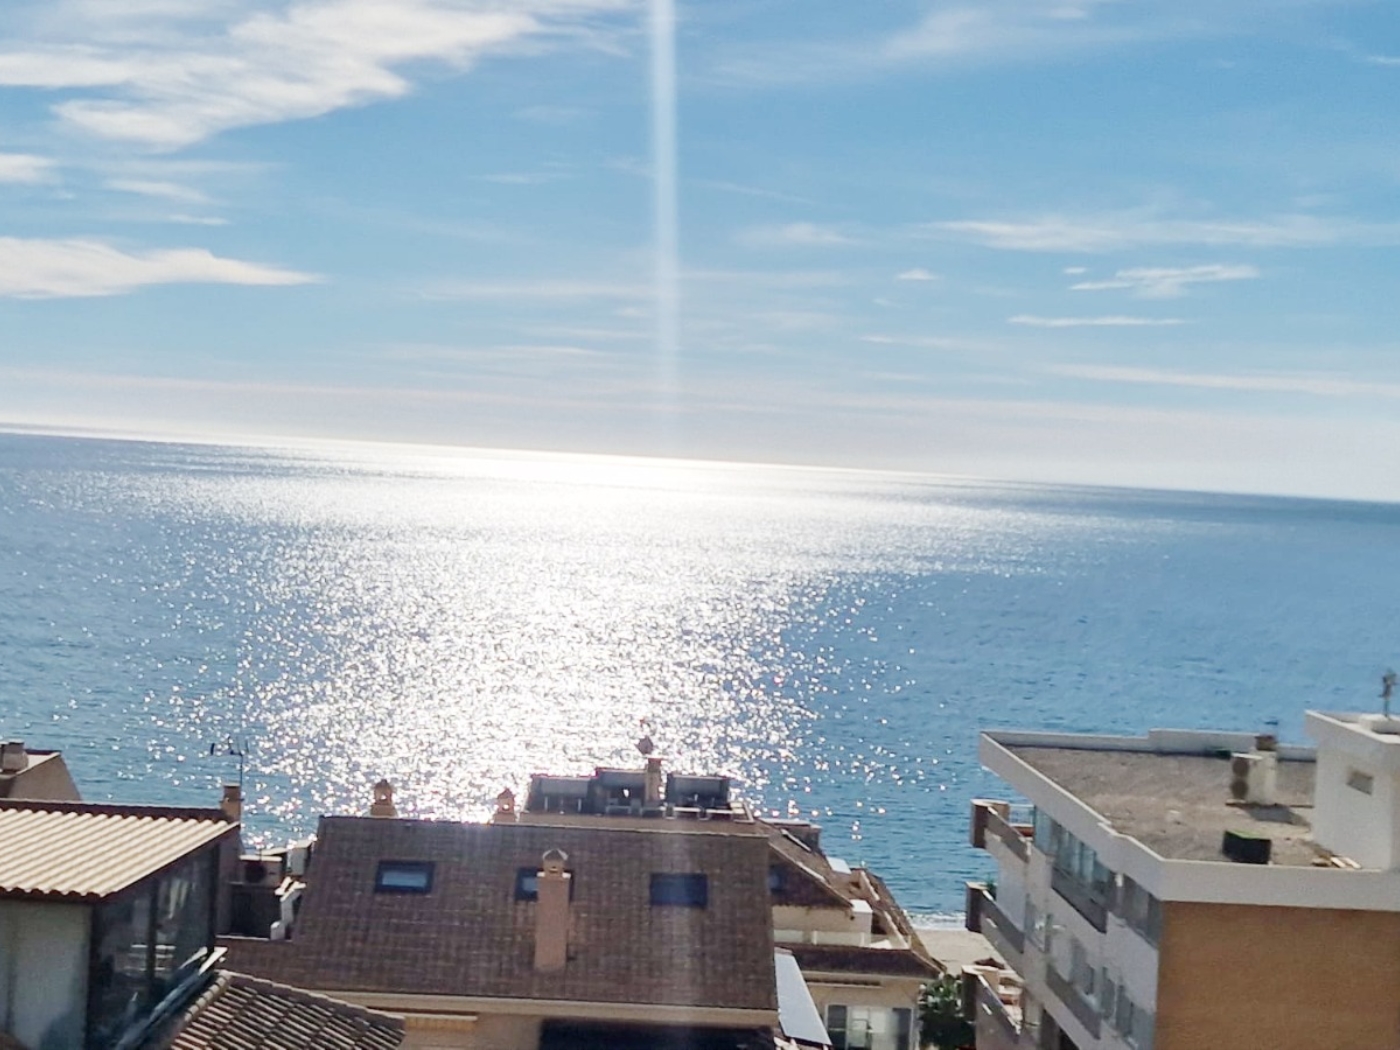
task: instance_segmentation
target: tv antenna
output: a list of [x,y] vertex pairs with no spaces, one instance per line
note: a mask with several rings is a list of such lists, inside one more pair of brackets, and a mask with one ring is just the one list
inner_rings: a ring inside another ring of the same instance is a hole
[[210,743],[209,752],[211,756],[218,755],[238,758],[238,785],[240,799],[243,795],[245,775],[246,759],[249,748],[246,740],[242,740],[230,735],[221,742]]
[[1380,696],[1383,702],[1383,715],[1389,719],[1391,712],[1391,700],[1397,681],[1397,676],[1395,670],[1388,670],[1382,677],[1382,692]]

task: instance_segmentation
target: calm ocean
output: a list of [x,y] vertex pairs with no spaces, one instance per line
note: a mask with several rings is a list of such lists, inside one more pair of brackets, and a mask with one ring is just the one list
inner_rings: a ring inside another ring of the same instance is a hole
[[976,730],[991,726],[1127,732],[1162,726],[1262,729],[1274,719],[1285,738],[1299,740],[1304,709],[1375,707],[1380,673],[1400,655],[1400,506],[1011,485],[867,473],[548,455],[400,449],[272,450],[0,434],[0,734],[64,750],[87,798],[210,804],[238,763],[208,751],[231,737],[248,743],[249,823],[255,838],[272,843],[311,831],[320,812],[364,810],[372,780],[389,776],[409,814],[480,817],[503,785],[521,788],[528,774],[633,762],[644,725],[674,768],[732,773],[764,810],[817,818],[830,852],[875,866],[914,912],[959,910],[962,880],[987,870],[965,841],[969,799],[998,788],[976,763]]

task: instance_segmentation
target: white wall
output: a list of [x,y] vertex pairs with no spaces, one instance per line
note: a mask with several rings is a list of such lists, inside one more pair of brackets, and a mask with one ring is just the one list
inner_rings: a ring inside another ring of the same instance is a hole
[[0,900],[0,1030],[7,1030],[32,1050],[80,1050],[83,1043],[87,988],[89,909],[83,906]]

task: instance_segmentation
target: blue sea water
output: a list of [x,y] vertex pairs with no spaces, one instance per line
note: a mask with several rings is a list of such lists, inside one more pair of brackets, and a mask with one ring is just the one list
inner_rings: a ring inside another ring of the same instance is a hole
[[1373,708],[1381,672],[1400,657],[1400,505],[998,484],[871,473],[538,454],[392,448],[252,449],[0,433],[0,734],[64,750],[87,798],[211,805],[237,759],[209,753],[211,743],[246,742],[250,833],[268,843],[311,832],[320,812],[365,810],[373,780],[390,777],[406,814],[480,817],[502,786],[521,787],[529,773],[637,762],[634,741],[648,731],[673,768],[731,773],[764,811],[816,818],[830,852],[877,868],[913,912],[956,912],[963,880],[987,869],[965,842],[969,799],[1001,789],[976,763],[976,731],[991,726],[1136,733],[1154,726],[1278,729],[1299,741],[1305,708]]

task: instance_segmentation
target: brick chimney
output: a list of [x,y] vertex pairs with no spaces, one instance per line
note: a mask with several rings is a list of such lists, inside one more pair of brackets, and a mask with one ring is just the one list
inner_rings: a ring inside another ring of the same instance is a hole
[[559,849],[551,849],[542,856],[542,868],[537,875],[536,926],[535,937],[535,969],[540,972],[555,972],[563,969],[567,962],[570,892],[572,875],[565,870],[568,855]]
[[237,823],[241,822],[243,807],[243,798],[240,785],[235,783],[227,783],[223,785],[222,797],[220,803],[220,808],[230,822]]
[[393,818],[398,815],[394,801],[394,789],[391,783],[386,779],[381,779],[373,787],[373,801],[369,811],[371,817]]
[[496,810],[492,821],[499,823],[516,821],[517,817],[515,796],[508,786],[502,790],[496,798]]
[[651,809],[659,807],[662,802],[663,787],[662,758],[649,755],[646,759],[644,774],[644,798],[643,803],[646,808]]
[[9,740],[0,745],[0,774],[13,774],[22,772],[28,767],[28,756],[23,742],[18,740]]

